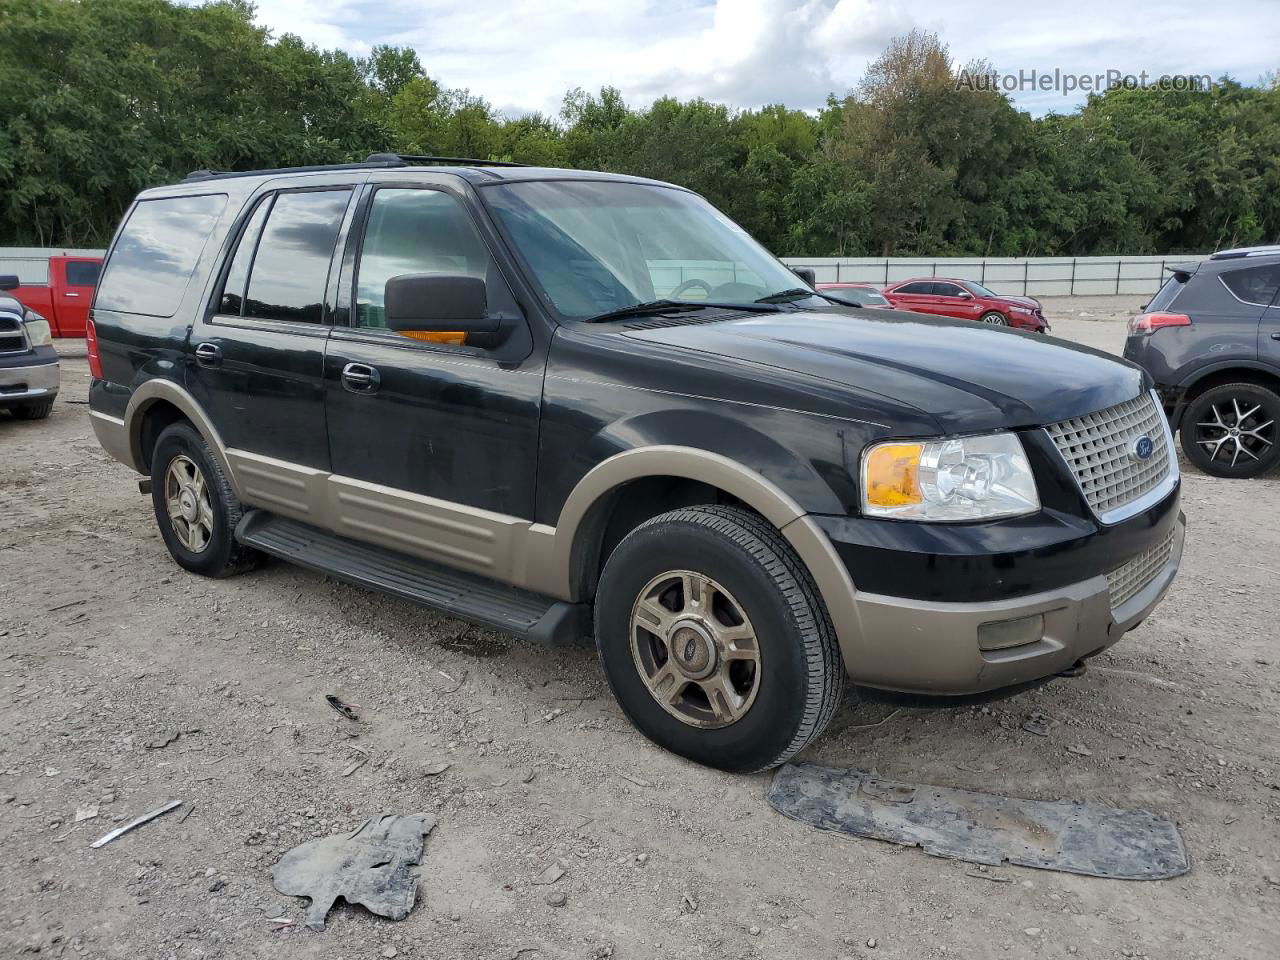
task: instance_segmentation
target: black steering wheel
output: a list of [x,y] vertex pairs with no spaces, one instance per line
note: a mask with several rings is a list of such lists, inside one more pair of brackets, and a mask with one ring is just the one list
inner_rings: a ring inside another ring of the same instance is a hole
[[668,298],[675,299],[681,294],[694,287],[700,287],[709,298],[712,289],[709,283],[699,278],[692,278],[682,282],[668,294]]

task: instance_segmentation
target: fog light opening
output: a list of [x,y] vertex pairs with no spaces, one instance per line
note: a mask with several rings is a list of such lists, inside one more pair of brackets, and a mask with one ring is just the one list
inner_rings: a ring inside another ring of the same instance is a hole
[[1043,615],[1038,614],[1018,619],[986,623],[979,626],[977,635],[979,648],[983,651],[992,651],[1005,650],[1038,642],[1043,637],[1044,627]]

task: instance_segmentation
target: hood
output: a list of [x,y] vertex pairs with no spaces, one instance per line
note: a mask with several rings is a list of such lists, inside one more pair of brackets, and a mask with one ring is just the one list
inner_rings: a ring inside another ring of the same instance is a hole
[[1040,309],[1042,305],[1039,301],[1033,298],[1021,296],[1003,295],[997,295],[996,299],[1007,302],[1029,307],[1036,309]]
[[629,331],[628,337],[764,365],[849,387],[852,417],[858,416],[856,395],[871,393],[930,415],[946,435],[1040,425],[1092,412],[1133,398],[1149,386],[1141,369],[1110,355],[1043,335],[901,311],[797,311]]
[[0,312],[14,314],[20,318],[24,316],[25,309],[22,303],[12,296],[5,292],[0,292]]

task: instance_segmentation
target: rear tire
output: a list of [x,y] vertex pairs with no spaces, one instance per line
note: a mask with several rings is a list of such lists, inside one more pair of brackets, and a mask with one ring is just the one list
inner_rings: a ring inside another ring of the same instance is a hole
[[17,405],[10,410],[15,419],[30,421],[44,419],[50,416],[54,403],[54,397],[46,398]]
[[756,514],[736,507],[702,506],[678,509],[647,521],[624,538],[610,556],[601,577],[595,605],[597,648],[609,683],[623,710],[642,733],[664,748],[702,764],[741,774],[763,770],[784,762],[817,737],[829,722],[842,695],[844,671],[831,622],[805,567],[779,532]]
[[262,555],[234,540],[234,530],[244,512],[233,494],[230,485],[204,439],[189,422],[181,421],[168,426],[158,437],[152,458],[151,469],[153,507],[161,534],[175,562],[191,572],[210,577],[224,577],[253,568]]
[[1181,446],[1188,459],[1202,471],[1216,477],[1245,479],[1257,476],[1273,468],[1280,460],[1280,396],[1270,389],[1253,383],[1230,383],[1209,389],[1192,400],[1183,414],[1179,430]]

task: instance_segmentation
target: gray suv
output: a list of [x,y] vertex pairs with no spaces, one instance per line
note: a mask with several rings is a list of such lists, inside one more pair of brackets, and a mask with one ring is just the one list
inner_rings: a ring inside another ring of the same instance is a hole
[[1124,356],[1149,372],[1187,458],[1204,472],[1219,477],[1248,478],[1267,472],[1280,457],[1280,245],[1220,251],[1202,262],[1173,266],[1170,277],[1141,313],[1130,320]]

